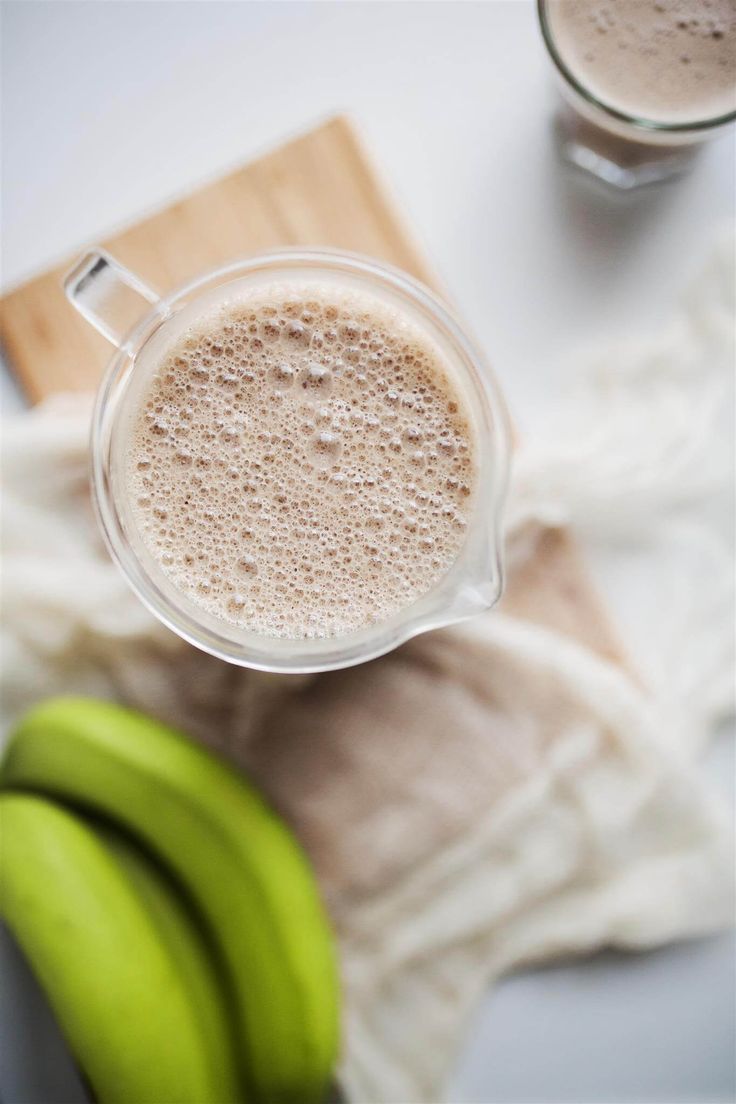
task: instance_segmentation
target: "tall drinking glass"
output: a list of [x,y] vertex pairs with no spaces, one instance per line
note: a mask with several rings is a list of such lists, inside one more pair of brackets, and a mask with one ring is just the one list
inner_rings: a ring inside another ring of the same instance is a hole
[[619,189],[627,190],[676,176],[690,167],[699,148],[736,119],[736,11],[722,1],[714,6],[695,2],[679,6],[670,0],[538,0],[537,9],[543,39],[554,68],[561,97],[556,124],[561,153],[568,162]]

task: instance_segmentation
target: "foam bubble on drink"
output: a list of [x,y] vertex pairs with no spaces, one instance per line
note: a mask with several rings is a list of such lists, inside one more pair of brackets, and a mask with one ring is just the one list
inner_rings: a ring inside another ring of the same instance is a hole
[[670,124],[693,122],[716,117],[736,110],[736,2],[732,0],[549,0],[549,21],[557,51],[574,76],[601,101],[633,116]]
[[476,446],[468,410],[440,350],[422,329],[377,296],[303,281],[258,287],[211,312],[181,336],[160,361],[131,419],[125,454],[125,485],[133,522],[148,550],[172,584],[210,614],[256,633],[294,639],[338,636],[372,625],[403,609],[431,589],[451,567],[462,547],[477,487]]

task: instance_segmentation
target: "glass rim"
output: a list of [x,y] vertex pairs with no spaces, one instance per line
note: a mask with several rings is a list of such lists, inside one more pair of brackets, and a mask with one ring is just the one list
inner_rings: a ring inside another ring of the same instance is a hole
[[590,105],[601,110],[618,121],[635,127],[643,132],[652,132],[682,134],[711,130],[736,120],[736,109],[717,116],[685,122],[667,123],[632,114],[614,106],[597,96],[576,77],[563,59],[557,48],[547,13],[551,0],[537,0],[537,11],[541,32],[549,55],[559,73],[570,86],[577,93]]
[[[111,555],[138,599],[167,627],[198,648],[232,664],[270,672],[304,674],[348,667],[379,657],[423,631],[455,623],[495,604],[503,590],[501,514],[508,486],[510,455],[510,428],[504,399],[479,350],[469,341],[450,309],[429,289],[400,269],[367,257],[338,250],[297,248],[266,251],[210,270],[161,297],[111,359],[97,393],[91,432],[92,498],[99,525]],[[279,265],[341,269],[359,277],[376,280],[413,304],[448,340],[485,406],[484,418],[493,428],[493,438],[480,446],[493,461],[493,483],[479,489],[465,542],[447,573],[408,606],[376,624],[341,636],[295,640],[272,637],[219,621],[204,610],[195,613],[186,601],[175,601],[175,586],[160,586],[132,544],[113,491],[111,468],[112,437],[123,390],[134,368],[136,356],[177,305],[185,305],[201,293],[258,270]],[[480,550],[489,556],[483,581],[478,579],[467,562],[471,553]]]

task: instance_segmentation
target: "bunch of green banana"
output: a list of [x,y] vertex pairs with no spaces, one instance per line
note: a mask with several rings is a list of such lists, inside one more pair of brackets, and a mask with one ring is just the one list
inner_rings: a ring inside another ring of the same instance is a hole
[[[41,979],[102,1104],[119,1100],[150,1104],[230,1104],[239,1099],[267,1104],[323,1104],[336,1058],[338,1031],[338,982],[333,941],[309,865],[288,829],[249,784],[202,748],[151,719],[110,704],[82,699],[59,699],[41,705],[25,716],[13,735],[0,768],[3,885],[0,906]],[[77,929],[80,949],[89,937],[100,962],[118,954],[123,1000],[109,987],[103,997],[94,988],[95,969],[78,969],[52,935],[66,904],[65,931]],[[182,888],[225,986],[224,1008],[217,991],[218,980],[201,952],[199,934],[183,911],[169,908],[173,895],[164,875],[142,861],[139,848],[146,849]],[[126,1044],[133,1064],[141,1062],[163,1078],[167,1073],[166,1054],[181,1060],[182,1088],[158,1088],[124,1079]],[[138,847],[91,827],[43,799],[18,793],[29,790],[103,818],[135,841]],[[166,1028],[159,1008],[166,963],[173,981],[181,979],[181,1008],[173,1000],[166,1014],[177,1021]],[[239,1090],[229,1072],[227,1015],[238,1065]],[[47,817],[68,826],[56,849]],[[107,1046],[95,1046],[97,1032],[106,1032]],[[35,834],[22,828],[22,818],[36,823]],[[107,909],[108,882],[118,888],[109,891],[115,908]],[[88,1065],[88,1050],[96,1051],[96,1065]],[[159,1034],[169,1040],[161,1050]],[[144,953],[135,950],[139,936]],[[185,1032],[196,1034],[195,1046]]]
[[132,859],[157,907],[147,907],[108,848],[85,823],[57,804],[35,795],[7,793],[0,795],[0,824],[2,828],[2,910],[46,992],[76,1056],[100,1101],[140,1103],[226,1101],[238,1099],[227,1028],[219,1039],[201,1028],[214,1007],[218,1016],[222,1005],[192,924],[143,857]]

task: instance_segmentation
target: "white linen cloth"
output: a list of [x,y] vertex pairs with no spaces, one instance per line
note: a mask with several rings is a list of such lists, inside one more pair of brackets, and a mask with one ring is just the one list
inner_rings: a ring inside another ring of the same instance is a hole
[[728,422],[734,358],[734,291],[728,236],[664,334],[596,351],[546,429],[519,449],[508,514],[510,562],[522,558],[539,526],[571,525],[587,548],[630,654],[635,677],[560,634],[497,610],[458,628],[425,635],[370,665],[320,676],[282,678],[240,670],[201,654],[158,625],[129,591],[103,549],[89,506],[87,476],[88,397],[59,397],[5,424],[3,697],[5,725],[47,694],[78,692],[117,698],[182,727],[245,766],[292,823],[312,856],[340,937],[346,990],[344,1084],[355,1104],[438,1102],[470,1007],[492,980],[515,967],[611,945],[638,949],[728,926],[734,902],[732,832],[730,816],[700,778],[698,760],[716,721],[733,709],[732,428]]

